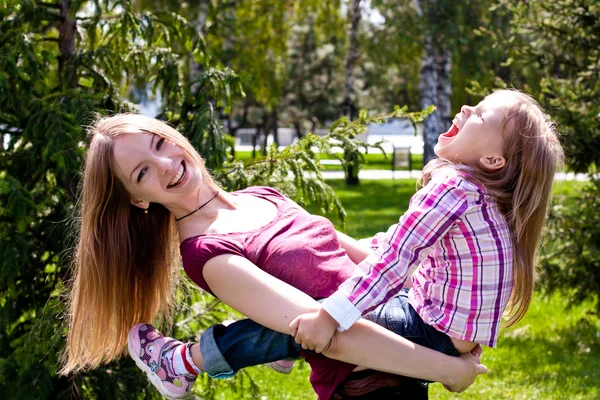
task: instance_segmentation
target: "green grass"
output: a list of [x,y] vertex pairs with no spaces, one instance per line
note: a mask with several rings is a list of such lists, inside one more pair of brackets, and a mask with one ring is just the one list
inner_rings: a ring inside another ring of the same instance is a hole
[[[435,399],[600,399],[600,319],[590,311],[592,306],[588,304],[566,310],[560,294],[549,297],[537,292],[525,318],[517,326],[501,331],[497,349],[485,348],[482,361],[489,369],[489,373],[479,378],[465,393],[458,395],[447,392],[441,384],[432,384],[429,397]],[[344,231],[351,236],[358,238],[370,236],[396,222],[401,213],[407,208],[409,200],[415,190],[415,180],[382,180],[378,181],[362,181],[359,187],[346,187],[343,181],[329,181],[348,211],[347,224]],[[248,375],[244,377],[248,389],[250,379],[259,387],[257,396],[249,389],[243,394],[227,388],[228,381],[220,382],[217,386],[217,399],[317,399],[308,382],[309,368],[303,361],[298,361],[296,370],[290,375],[281,375],[261,366],[246,369]],[[577,194],[584,184],[580,182],[558,182],[554,188],[554,195],[569,197]],[[339,229],[340,224],[330,215]]]
[[[379,153],[367,153],[369,154],[364,154],[365,162],[361,164],[361,169],[370,170],[391,170],[391,153],[387,157],[383,154]],[[414,170],[420,170],[422,167],[423,154],[411,154],[412,168]],[[252,151],[236,151],[236,160],[243,161],[250,161],[252,158]],[[341,166],[333,165],[325,165],[323,170],[342,170]],[[331,157],[323,157],[322,160],[331,159]],[[407,169],[405,168],[398,168],[398,170]]]
[[501,332],[497,349],[484,349],[482,361],[489,369],[489,373],[479,378],[466,393],[459,395],[449,393],[440,384],[435,384],[430,392],[433,399],[595,399],[600,398],[600,321],[597,316],[590,314],[589,307],[583,306],[565,310],[563,300],[559,294],[547,299],[537,293],[525,318],[514,327]]

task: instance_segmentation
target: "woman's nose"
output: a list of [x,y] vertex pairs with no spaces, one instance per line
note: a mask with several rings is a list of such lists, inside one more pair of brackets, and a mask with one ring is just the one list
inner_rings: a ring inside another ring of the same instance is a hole
[[172,161],[170,158],[166,157],[159,157],[157,160],[158,168],[162,175],[166,174],[170,172],[172,168]]

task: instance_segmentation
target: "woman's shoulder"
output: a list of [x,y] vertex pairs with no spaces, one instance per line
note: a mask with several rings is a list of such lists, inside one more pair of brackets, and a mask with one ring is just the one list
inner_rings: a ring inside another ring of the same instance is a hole
[[235,192],[241,194],[248,194],[262,196],[267,196],[285,199],[285,196],[276,189],[266,186],[250,186]]
[[196,257],[222,250],[238,252],[242,250],[239,245],[234,239],[229,237],[231,235],[211,234],[202,234],[189,237],[183,240],[180,244],[180,251],[181,255],[184,259],[193,255]]

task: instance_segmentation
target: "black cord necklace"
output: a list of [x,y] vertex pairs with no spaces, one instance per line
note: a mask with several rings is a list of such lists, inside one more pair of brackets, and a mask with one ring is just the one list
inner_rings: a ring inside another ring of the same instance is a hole
[[218,196],[219,192],[217,190],[217,193],[210,199],[193,211],[179,218],[175,218],[177,222],[193,214],[201,209],[209,203]]

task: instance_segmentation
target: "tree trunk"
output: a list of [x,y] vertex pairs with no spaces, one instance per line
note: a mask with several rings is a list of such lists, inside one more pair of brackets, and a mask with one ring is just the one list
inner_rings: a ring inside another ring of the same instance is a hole
[[264,126],[264,122],[263,120],[263,124],[257,124],[256,127],[256,131],[253,137],[252,142],[252,159],[256,158],[256,149],[258,142],[258,138]]
[[302,129],[302,124],[300,119],[296,118],[293,122],[293,125],[295,129],[296,135],[298,140],[300,140],[304,137],[304,133]]
[[452,119],[451,110],[451,97],[452,89],[451,82],[452,52],[448,49],[438,49],[436,53],[437,89],[437,94],[438,134],[443,132],[450,127]]
[[[421,106],[423,109],[431,105],[436,105],[438,96],[437,94],[436,71],[435,59],[431,35],[426,35],[424,46],[421,66],[419,88],[421,96]],[[427,117],[423,123],[423,134],[424,148],[423,165],[425,165],[435,157],[434,148],[436,144],[439,133],[438,120],[438,113],[437,111]]]
[[[353,96],[354,83],[355,79],[355,74],[354,70],[357,57],[358,45],[358,35],[361,16],[360,7],[360,0],[352,0],[348,10],[348,18],[350,22],[349,43],[349,47],[346,64],[344,91],[342,106],[342,112],[350,121],[354,117],[355,107]],[[346,166],[346,184],[351,185],[356,185],[359,183],[358,174],[358,164]],[[348,154],[345,154],[346,159],[355,158]]]
[[[426,26],[425,38],[423,46],[420,75],[419,88],[421,96],[421,106],[423,109],[431,105],[437,106],[438,98],[437,91],[438,87],[436,82],[437,78],[436,64],[432,33],[428,31]],[[439,133],[438,110],[425,119],[423,123],[423,138],[424,144],[423,167],[435,157],[434,148],[436,144]],[[421,0],[413,0],[413,3],[419,17],[424,20],[426,16],[421,5]],[[437,0],[426,0],[428,7],[434,7]]]
[[[76,51],[76,21],[69,17],[69,8],[70,4],[69,0],[61,0],[60,9],[60,16],[58,44],[60,53],[58,57],[58,71],[60,86],[62,90],[67,89],[72,89],[77,88],[78,84],[77,71],[74,65],[68,63]],[[71,185],[75,180],[74,172],[69,172],[62,177],[62,186],[70,196],[76,196],[76,186]],[[2,134],[0,137],[3,138]]]
[[263,156],[266,156],[267,152],[267,146],[268,138],[270,131],[270,121],[269,114],[265,110],[263,114],[263,120],[262,124],[264,136],[263,138],[263,142],[261,146],[261,152]]
[[69,17],[69,0],[62,0],[60,6],[60,14],[59,35],[58,42],[60,54],[58,58],[59,67],[58,65],[59,79],[61,86],[66,84],[68,88],[74,88],[78,86],[77,77],[75,68],[71,67],[68,71],[65,71],[67,61],[75,54],[76,48],[76,21],[70,18]]
[[273,140],[275,144],[275,145],[279,147],[278,123],[278,112],[276,108],[272,110],[270,118],[271,126],[271,131],[273,135]]
[[[198,34],[204,36],[204,30],[208,16],[209,6],[209,0],[198,0],[198,15],[196,19],[192,21]],[[202,70],[201,64],[195,62],[192,56],[190,54],[189,61],[189,76],[190,82],[194,82],[198,77]],[[198,84],[192,84],[191,89],[192,93],[196,93],[197,88]]]

